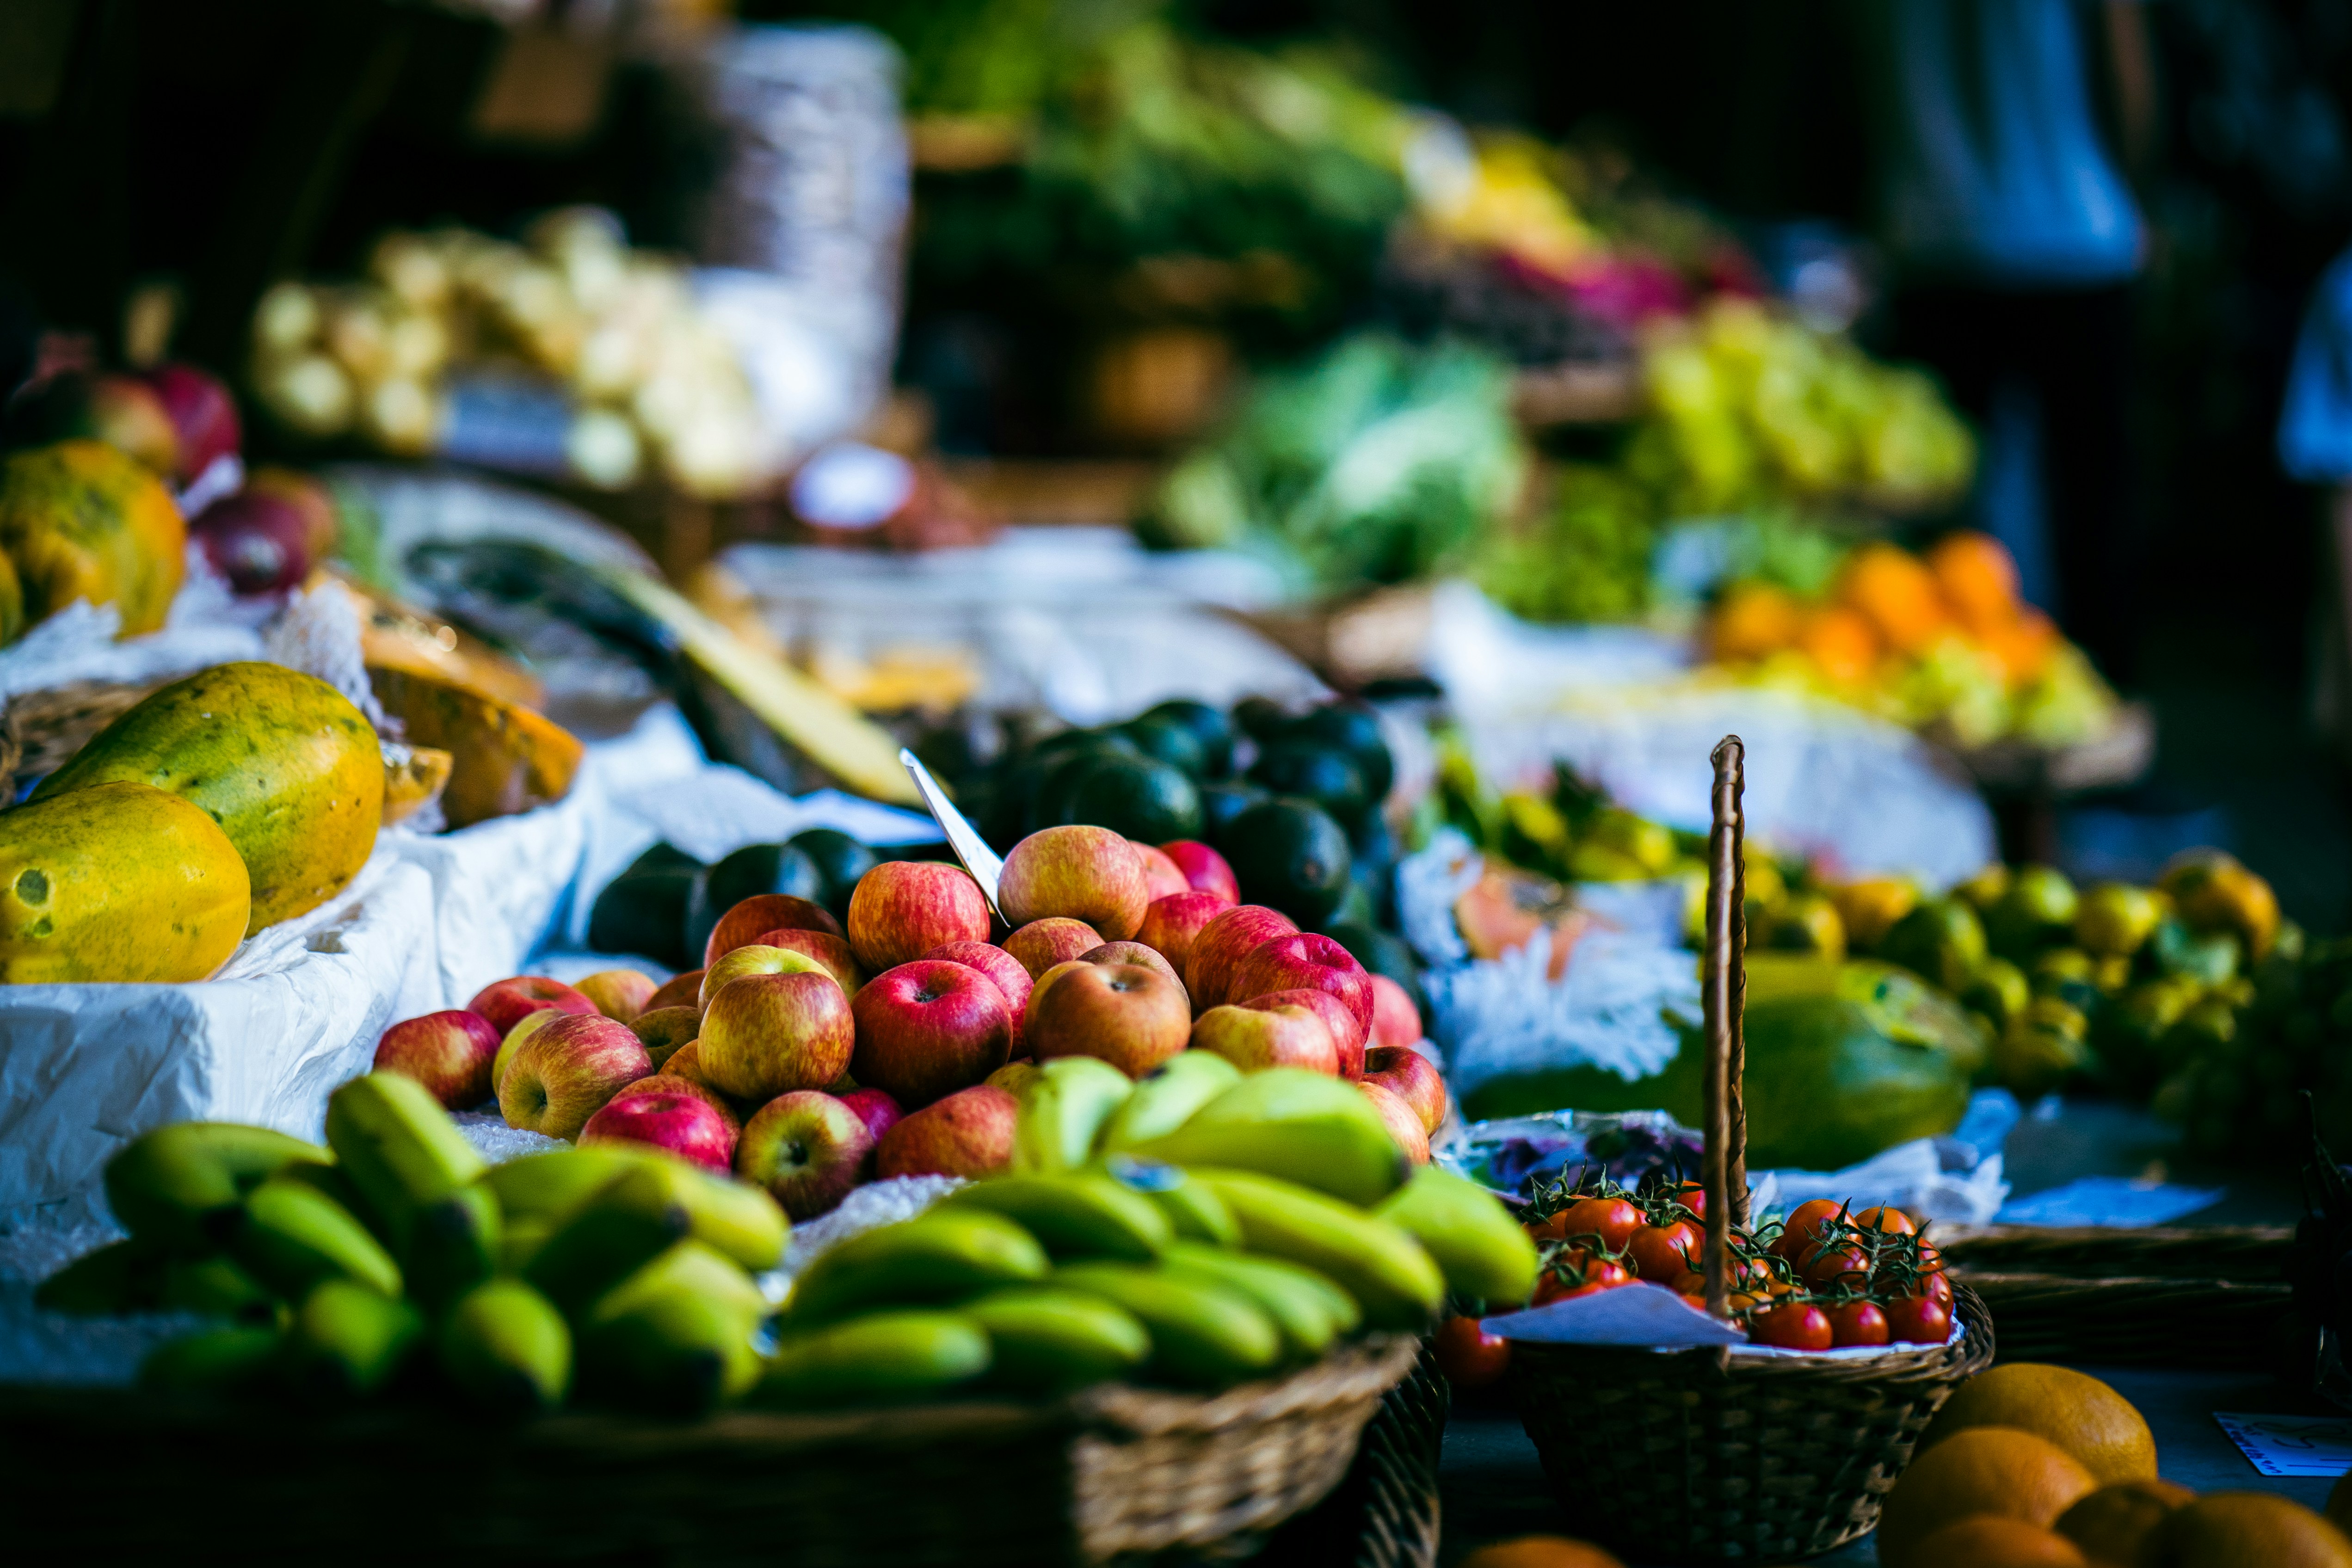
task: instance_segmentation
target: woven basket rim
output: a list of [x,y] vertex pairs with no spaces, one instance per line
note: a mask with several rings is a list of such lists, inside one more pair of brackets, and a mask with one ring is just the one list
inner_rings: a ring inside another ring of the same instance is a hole
[[1324,1358],[1283,1377],[1242,1385],[1208,1396],[1126,1384],[1107,1385],[1075,1395],[1074,1406],[1092,1425],[1139,1437],[1177,1432],[1202,1434],[1282,1418],[1339,1403],[1381,1395],[1407,1375],[1418,1357],[1420,1340],[1410,1334],[1375,1334],[1332,1350]]
[[1854,1384],[1941,1379],[1965,1367],[1969,1375],[1992,1360],[1995,1334],[1990,1314],[1983,1301],[1966,1284],[1955,1283],[1956,1305],[1964,1330],[1960,1338],[1942,1345],[1864,1357],[1814,1355],[1733,1357],[1726,1346],[1704,1346],[1665,1354],[1643,1346],[1564,1344],[1525,1342],[1514,1345],[1514,1356],[1532,1354],[1538,1360],[1573,1361],[1590,1377],[1700,1373],[1726,1380],[1761,1382],[1816,1381]]

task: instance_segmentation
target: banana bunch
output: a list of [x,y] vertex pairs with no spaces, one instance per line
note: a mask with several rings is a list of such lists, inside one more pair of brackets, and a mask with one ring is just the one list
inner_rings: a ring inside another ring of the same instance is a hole
[[1277,1069],[1244,1078],[1224,1059],[1188,1051],[1138,1083],[1087,1058],[1048,1061],[1019,1080],[1023,1103],[1013,1169],[952,1193],[924,1215],[851,1239],[824,1252],[797,1281],[778,1322],[779,1344],[750,1399],[777,1408],[826,1408],[980,1393],[1042,1398],[1118,1377],[1216,1390],[1316,1360],[1358,1332],[1422,1332],[1451,1294],[1501,1303],[1524,1301],[1535,1281],[1535,1249],[1501,1205],[1472,1184],[1433,1167],[1412,1174],[1360,1093],[1327,1075]]
[[106,1170],[108,1199],[131,1238],[82,1258],[46,1281],[36,1298],[45,1308],[86,1314],[178,1308],[222,1320],[219,1325],[160,1347],[142,1367],[142,1382],[163,1391],[224,1393],[270,1387],[329,1406],[370,1396],[408,1377],[429,1378],[483,1410],[511,1415],[554,1407],[578,1393],[625,1408],[693,1415],[745,1392],[761,1370],[752,1337],[770,1308],[753,1277],[781,1261],[788,1224],[766,1193],[652,1153],[609,1147],[556,1150],[489,1169],[443,1109],[412,1079],[377,1072],[343,1085],[329,1099],[325,1149],[265,1128],[200,1123],[164,1127],[133,1141]]

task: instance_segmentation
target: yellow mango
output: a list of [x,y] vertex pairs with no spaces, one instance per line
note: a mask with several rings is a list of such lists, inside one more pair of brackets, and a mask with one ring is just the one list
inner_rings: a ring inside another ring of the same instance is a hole
[[218,823],[187,800],[142,783],[116,780],[0,811],[0,983],[184,982],[206,978],[230,956],[246,933],[250,904],[246,865]]

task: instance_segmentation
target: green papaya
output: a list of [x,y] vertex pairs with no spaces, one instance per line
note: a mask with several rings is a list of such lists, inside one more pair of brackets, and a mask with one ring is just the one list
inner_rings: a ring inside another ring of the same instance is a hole
[[165,790],[196,804],[218,824],[243,860],[251,884],[247,934],[309,911],[340,892],[366,863],[381,823],[385,775],[378,737],[357,707],[328,684],[279,664],[239,663],[216,666],[156,691],[115,719],[34,790],[33,801],[53,800],[96,785],[126,779]]
[[0,983],[131,982],[176,983],[205,978],[232,955],[247,932],[250,904],[247,866],[219,825],[188,800],[141,782],[109,782],[0,811]]
[[[1988,1043],[1956,1005],[1904,970],[1874,962],[1830,963],[1814,957],[1750,954],[1747,963],[1745,1103],[1750,1168],[1788,1167],[1832,1171],[1856,1163],[1898,1143],[1951,1131],[1966,1110],[1971,1077],[1986,1060]],[[1591,1065],[1514,1074],[1490,1081],[1464,1097],[1464,1114],[1478,1120],[1567,1108],[1601,1112],[1663,1108],[1689,1127],[1702,1125],[1701,1039],[1697,1025],[1685,1022],[1678,1055],[1658,1074],[1634,1081]]]

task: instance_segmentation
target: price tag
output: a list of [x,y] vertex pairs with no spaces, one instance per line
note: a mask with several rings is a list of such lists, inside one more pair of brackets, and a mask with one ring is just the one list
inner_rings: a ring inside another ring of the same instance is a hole
[[2305,1416],[2214,1412],[2214,1419],[2261,1474],[2273,1477],[2338,1477],[2352,1471],[2352,1416]]

